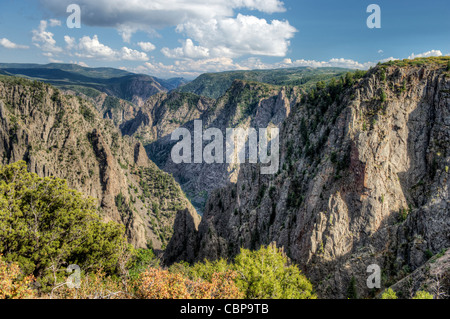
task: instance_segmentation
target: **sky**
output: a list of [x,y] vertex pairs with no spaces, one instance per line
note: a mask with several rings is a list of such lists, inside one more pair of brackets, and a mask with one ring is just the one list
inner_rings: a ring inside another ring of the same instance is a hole
[[[318,67],[327,66],[366,69],[380,61],[428,56],[450,55],[450,0],[339,0],[196,0],[192,1],[180,0],[0,0],[0,63],[73,63],[91,67],[113,67],[163,78],[182,77],[191,79],[203,73],[233,70],[263,69],[306,66]],[[367,21],[374,11],[366,12],[371,3],[379,6],[380,28],[369,28]],[[70,28],[68,22],[76,22],[67,10],[72,3],[80,7],[80,28]]]

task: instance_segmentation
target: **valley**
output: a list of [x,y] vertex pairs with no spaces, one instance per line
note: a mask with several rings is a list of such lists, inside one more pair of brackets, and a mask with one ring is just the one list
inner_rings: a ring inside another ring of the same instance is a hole
[[[347,298],[350,289],[362,298],[376,297],[383,289],[393,286],[407,294],[405,279],[425,274],[410,291],[418,292],[424,282],[433,287],[432,275],[424,268],[432,258],[440,265],[445,264],[450,244],[449,168],[450,110],[450,57],[386,62],[364,72],[335,68],[304,68],[230,72],[205,74],[188,83],[183,79],[164,80],[114,69],[93,69],[70,65],[20,65],[0,64],[0,160],[4,166],[24,160],[29,171],[43,177],[52,176],[65,179],[70,187],[95,199],[101,219],[124,225],[126,238],[136,249],[152,249],[162,258],[161,263],[167,266],[184,261],[192,264],[206,260],[233,260],[244,248],[254,251],[275,242],[311,281],[319,298]],[[279,168],[275,174],[261,174],[262,163],[207,162],[195,160],[196,149],[203,150],[209,142],[195,137],[193,131],[201,123],[199,130],[256,129],[272,128],[279,130],[280,153]],[[189,159],[181,163],[174,161],[171,152],[178,141],[170,137],[177,128],[191,133]],[[380,265],[383,273],[382,290],[370,290],[365,286],[366,270],[370,264]],[[450,278],[449,269],[444,266],[435,270],[444,278]]]

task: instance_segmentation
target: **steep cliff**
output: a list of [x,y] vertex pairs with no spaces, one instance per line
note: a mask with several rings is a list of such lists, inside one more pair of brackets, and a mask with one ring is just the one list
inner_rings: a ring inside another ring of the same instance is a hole
[[[168,97],[157,95],[151,98],[146,105],[159,98],[164,98],[164,108],[153,112],[157,125],[152,136],[159,138],[145,147],[150,157],[161,169],[172,174],[177,180],[198,211],[202,212],[209,193],[213,190],[226,185],[229,181],[236,181],[240,167],[232,163],[226,163],[224,150],[223,163],[207,164],[205,160],[200,163],[194,163],[194,152],[203,150],[210,142],[204,139],[194,149],[194,120],[202,120],[202,131],[212,128],[219,129],[225,140],[227,128],[240,128],[245,129],[252,128],[256,130],[272,127],[278,127],[289,114],[291,106],[295,104],[300,94],[300,89],[296,88],[277,86],[254,82],[236,80],[228,91],[217,101],[189,94],[190,99],[197,97],[193,102],[181,103],[171,103],[171,96],[182,93],[173,93]],[[191,163],[174,163],[170,153],[177,141],[172,141],[170,133],[178,127],[187,128],[191,135]],[[147,130],[152,126],[145,125],[141,126]]]
[[434,58],[384,64],[372,69],[364,76],[346,77],[325,87],[321,82],[315,90],[291,107],[289,115],[281,127],[281,169],[275,176],[261,175],[257,165],[242,165],[236,181],[210,195],[198,231],[186,230],[186,217],[181,224],[175,223],[175,241],[170,242],[165,254],[167,263],[180,259],[175,253],[179,248],[180,242],[191,243],[183,257],[188,261],[234,256],[240,247],[253,248],[275,241],[304,271],[313,282],[321,297],[347,298],[347,289],[354,281],[356,292],[363,297],[377,294],[366,286],[367,266],[377,263],[382,269],[382,289],[391,285],[425,264],[430,257],[450,247],[450,203],[449,199],[450,133],[450,73],[447,65],[449,58]]
[[1,77],[0,83],[0,161],[4,164],[25,160],[28,164],[29,170],[41,176],[56,176],[67,180],[69,186],[97,199],[100,211],[106,220],[113,220],[125,225],[129,241],[137,247],[146,247],[151,244],[156,249],[164,248],[172,234],[172,228],[176,212],[180,210],[194,211],[178,185],[171,176],[159,170],[156,165],[149,160],[141,143],[134,138],[122,137],[119,130],[113,126],[113,122],[102,118],[92,104],[79,97],[61,94],[59,90],[49,85],[11,77]]
[[145,103],[145,104],[136,111],[135,116],[129,118],[119,126],[124,135],[133,136],[141,140],[144,145],[150,144],[172,133],[177,128],[192,120],[199,118],[203,113],[214,105],[215,100],[189,93],[182,93],[174,92],[169,94],[163,93],[152,95]]

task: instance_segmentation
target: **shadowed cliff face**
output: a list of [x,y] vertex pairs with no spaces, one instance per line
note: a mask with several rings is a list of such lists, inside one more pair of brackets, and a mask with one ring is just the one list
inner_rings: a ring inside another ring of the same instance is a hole
[[[269,85],[260,83],[240,81],[235,81],[230,89],[220,98],[216,101],[204,98],[190,103],[178,104],[178,109],[170,111],[168,107],[171,97],[165,97],[164,103],[165,107],[164,111],[153,111],[153,122],[158,124],[152,129],[157,133],[158,139],[145,147],[149,156],[160,168],[174,176],[196,208],[201,213],[204,209],[208,194],[215,189],[225,186],[228,182],[235,182],[238,175],[240,167],[234,164],[222,163],[195,163],[193,158],[196,146],[202,151],[212,141],[203,141],[202,145],[194,145],[194,120],[202,120],[203,132],[210,128],[219,129],[225,139],[227,128],[255,129],[257,133],[261,129],[279,127],[289,114],[291,106],[295,104],[300,94],[300,89]],[[178,127],[186,128],[191,134],[191,146],[192,156],[191,163],[174,163],[171,157],[171,150],[178,141],[171,141],[171,133]],[[167,113],[171,115],[170,121],[167,117]],[[158,97],[152,97],[150,101]]]
[[83,99],[61,94],[51,86],[42,83],[4,77],[0,81],[0,160],[3,165],[25,159],[30,171],[42,176],[56,176],[67,180],[70,187],[78,190],[98,200],[100,211],[105,220],[111,220],[124,224],[130,242],[137,247],[146,247],[150,244],[157,249],[164,248],[171,236],[177,210],[195,211],[171,176],[159,170],[155,164],[149,160],[141,143],[130,137],[122,137],[119,130],[113,126],[112,121],[101,118],[92,104]]
[[[274,176],[260,175],[257,165],[241,165],[237,178],[227,186],[210,194],[198,231],[186,228],[186,223],[175,223],[175,234],[166,251],[167,263],[182,259],[189,261],[233,256],[238,253],[240,247],[255,248],[276,241],[303,270],[312,281],[322,297],[346,298],[351,279],[355,276],[357,293],[362,297],[375,293],[366,287],[367,267],[374,263],[382,268],[382,289],[393,284],[424,264],[430,256],[450,247],[450,205],[448,192],[450,157],[450,76],[446,66],[431,63],[423,66],[408,66],[400,67],[383,65],[371,70],[361,79],[343,82],[327,88],[320,88],[290,109],[290,114],[281,126],[280,141],[282,145],[280,172]],[[189,243],[185,248],[189,251],[178,257],[180,242]]]

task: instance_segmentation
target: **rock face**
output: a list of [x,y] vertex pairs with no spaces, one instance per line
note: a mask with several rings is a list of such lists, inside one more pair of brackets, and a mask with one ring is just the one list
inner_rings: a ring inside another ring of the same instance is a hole
[[170,245],[169,253],[165,255],[165,259],[167,263],[169,263],[180,260],[194,260],[196,256],[194,255],[197,250],[197,240],[196,235],[200,221],[198,214],[194,214],[188,210],[186,210],[178,213],[175,220],[173,228],[177,230],[172,238],[170,242],[171,246]]
[[119,130],[115,128],[112,121],[103,119],[97,112],[92,104],[81,98],[64,95],[49,85],[11,77],[0,80],[0,163],[7,164],[21,160],[27,161],[29,170],[41,176],[54,176],[68,180],[69,186],[97,199],[100,210],[106,220],[111,220],[124,224],[130,243],[137,247],[146,247],[150,245],[157,249],[164,248],[171,236],[177,210],[195,211],[171,176],[159,170],[154,163],[149,160],[141,143],[134,138],[122,137]]
[[152,143],[172,133],[175,129],[188,122],[198,118],[208,109],[214,104],[214,100],[189,93],[179,93],[176,92],[168,94],[162,93],[153,95],[145,102],[144,106],[138,109],[135,115],[130,117],[119,126],[124,135],[135,136],[145,145]]
[[[450,133],[450,77],[446,65],[429,63],[421,66],[407,65],[402,67],[382,65],[371,70],[362,78],[356,80],[346,79],[328,88],[319,88],[299,103],[292,105],[288,116],[281,126],[281,169],[275,176],[260,175],[258,165],[241,165],[237,178],[227,186],[210,194],[198,231],[194,228],[186,229],[187,223],[175,224],[175,234],[166,251],[167,263],[182,259],[190,262],[207,258],[231,257],[238,253],[240,247],[255,248],[275,241],[294,260],[313,282],[320,297],[345,298],[353,277],[359,297],[366,297],[378,292],[367,288],[367,266],[377,263],[382,269],[382,289],[391,285],[425,264],[430,256],[450,247],[450,203],[449,199]],[[176,258],[180,242],[189,243],[184,254]]]
[[[165,105],[164,109],[155,108],[152,113],[155,117],[147,122],[157,123],[153,135],[159,139],[145,147],[149,156],[161,169],[172,174],[180,184],[190,200],[199,212],[203,211],[209,193],[213,190],[235,181],[239,173],[239,165],[225,163],[225,156],[222,163],[206,164],[204,160],[200,163],[194,163],[194,152],[198,150],[203,151],[205,146],[212,142],[204,140],[194,148],[194,120],[202,121],[202,131],[212,128],[219,129],[226,139],[226,128],[240,128],[244,129],[255,128],[257,133],[260,128],[279,127],[289,114],[291,105],[295,105],[300,89],[275,86],[259,83],[236,80],[226,94],[216,101],[204,98],[198,98],[192,102],[182,104],[176,109],[167,109],[171,99],[161,95],[153,97],[148,101],[146,105],[157,99],[164,99],[163,103],[159,101],[155,105]],[[173,162],[171,155],[171,150],[178,141],[172,141],[170,134],[178,127],[186,128],[191,134],[191,163],[178,164]],[[148,132],[151,126],[143,125]],[[167,121],[168,112],[172,117]],[[190,95],[192,99],[196,95]]]
[[392,286],[391,287],[396,293],[399,298],[405,298],[409,299],[414,297],[414,292],[421,291],[427,291],[438,299],[446,299],[450,298],[450,250],[447,250],[433,257],[422,266]]

